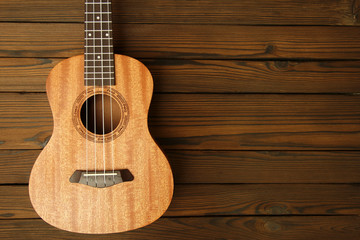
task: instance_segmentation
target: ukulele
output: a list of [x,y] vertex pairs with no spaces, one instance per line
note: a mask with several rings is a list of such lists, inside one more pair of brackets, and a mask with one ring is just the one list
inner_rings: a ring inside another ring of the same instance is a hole
[[111,9],[111,0],[85,0],[85,48],[84,55],[75,56],[62,61],[54,67],[47,78],[46,90],[54,121],[52,137],[35,162],[31,172],[29,183],[29,191],[31,202],[38,215],[46,222],[60,229],[80,233],[99,234],[121,232],[143,227],[153,222],[163,214],[170,204],[173,192],[173,177],[168,161],[151,136],[148,129],[147,117],[153,89],[153,81],[149,70],[139,61],[125,55],[114,55],[113,48]]

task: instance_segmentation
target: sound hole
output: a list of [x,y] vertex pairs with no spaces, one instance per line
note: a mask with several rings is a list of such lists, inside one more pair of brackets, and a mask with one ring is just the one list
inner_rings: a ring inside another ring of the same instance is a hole
[[121,112],[119,104],[115,99],[105,94],[97,94],[88,98],[82,105],[80,114],[81,116],[81,120],[84,126],[91,132],[95,134],[106,134],[112,132],[118,125],[120,121],[121,117]]

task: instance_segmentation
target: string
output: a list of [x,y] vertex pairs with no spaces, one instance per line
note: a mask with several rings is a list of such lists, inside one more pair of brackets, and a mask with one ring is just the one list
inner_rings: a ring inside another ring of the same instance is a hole
[[96,174],[97,170],[97,160],[96,153],[97,155],[96,146],[96,136],[97,132],[96,123],[96,83],[95,85],[96,79],[96,47],[95,49],[96,41],[96,36],[95,23],[96,19],[95,10],[96,12],[95,5],[95,1],[97,0],[93,0],[93,8],[92,6],[93,12],[93,17],[92,21],[93,23],[93,52],[92,57],[93,55],[93,75],[94,99],[94,161],[95,167],[94,165],[95,180],[95,184],[97,187],[97,178]]
[[[88,101],[86,100],[86,121],[85,125],[86,123],[86,174],[88,174]],[[87,69],[88,68],[86,68],[84,76],[85,80],[86,98],[88,95],[88,87],[87,89],[88,82],[88,78],[86,77]],[[87,49],[85,49],[85,55],[84,53],[85,60],[84,65],[87,66],[88,58]],[[85,14],[85,19],[86,23],[88,21],[87,6],[86,4],[85,6],[86,9]],[[85,32],[86,46],[89,46],[88,41],[88,35],[86,31]],[[86,175],[86,181],[88,185],[88,175]],[[87,25],[87,24],[88,23],[84,24]],[[86,27],[85,29],[87,29]]]
[[[112,132],[113,132],[113,121],[112,102],[112,87],[110,82],[110,111],[111,137],[111,155],[112,169],[113,183],[115,183],[114,164],[114,158],[113,154],[114,154],[113,140],[114,140]],[[110,3],[111,5],[111,0],[109,0],[109,4],[107,4],[107,8],[106,10],[108,14],[108,32],[106,36],[108,37],[108,46],[109,54],[111,54],[110,57],[114,58],[113,52],[111,48],[111,41],[112,33],[110,21],[113,21],[109,18],[111,18],[110,11],[111,13]],[[112,76],[110,75],[114,74],[113,77],[115,81],[115,71],[112,67],[112,62],[114,65],[114,62],[109,61],[109,69],[110,81],[112,80]],[[113,59],[112,59],[113,61],[115,60]]]
[[104,183],[106,187],[106,179],[105,175],[106,171],[105,162],[105,136],[104,138],[105,132],[105,125],[104,118],[105,120],[104,113],[104,71],[103,64],[104,60],[103,47],[103,30],[102,25],[103,21],[102,4],[102,0],[100,0],[100,26],[101,26],[100,30],[101,52],[101,77],[102,95],[102,132],[103,136],[102,140],[103,140],[102,144],[103,150],[103,156],[104,174]]

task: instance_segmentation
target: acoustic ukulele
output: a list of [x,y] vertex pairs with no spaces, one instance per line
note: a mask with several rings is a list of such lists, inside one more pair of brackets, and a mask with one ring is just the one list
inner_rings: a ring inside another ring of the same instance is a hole
[[169,206],[173,191],[173,179],[170,166],[166,158],[154,141],[148,130],[147,117],[153,89],[153,81],[149,70],[140,62],[130,57],[113,53],[113,45],[111,11],[111,0],[85,0],[85,55],[74,56],[59,63],[51,71],[46,83],[46,90],[53,116],[54,124],[52,137],[36,161],[31,172],[29,183],[29,192],[32,205],[42,219],[55,227],[72,232],[96,234],[122,232],[142,227],[151,223],[160,217]]

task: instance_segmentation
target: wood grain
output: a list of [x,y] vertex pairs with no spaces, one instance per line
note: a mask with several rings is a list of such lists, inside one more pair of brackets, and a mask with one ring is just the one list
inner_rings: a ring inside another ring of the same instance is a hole
[[[192,60],[148,59],[143,61],[154,77],[155,85],[154,91],[164,93],[234,93],[356,93],[360,92],[360,61],[315,61],[311,62],[303,61],[256,61]],[[0,83],[2,92],[45,92],[45,80],[49,72],[60,60],[51,58],[1,58],[0,63]]]
[[[30,170],[41,149],[48,143],[52,130],[52,117],[44,92],[45,80],[51,68],[62,59],[83,53],[83,1],[65,0],[0,1],[0,143],[0,184],[8,184],[0,187],[0,239],[7,239],[174,239],[294,239],[359,240],[360,230],[359,204],[360,163],[359,159],[360,121],[359,103],[360,75],[360,0],[241,0],[196,0],[129,0],[113,1],[115,44],[116,51],[143,60],[154,75],[156,96],[151,106],[150,119],[151,131],[165,151],[173,168],[176,185],[174,199],[164,218],[144,228],[122,234],[100,235],[81,235],[55,229],[40,220],[30,204],[27,189]],[[317,93],[335,93],[338,95],[317,95]],[[351,93],[347,97],[336,93]]]
[[[360,151],[205,151],[165,150],[165,153],[169,160],[172,167],[175,182],[178,183],[360,183]],[[27,184],[32,166],[39,154],[41,150],[0,150],[0,184]]]
[[[329,0],[325,2],[321,0],[272,0],[271,2],[264,0],[253,1],[249,0],[238,1],[234,0],[225,0],[221,1],[209,0],[194,1],[179,0],[175,1],[167,0],[124,0],[120,1],[113,1],[113,18],[115,22],[124,23],[169,23],[174,24],[178,23],[197,24],[230,24],[255,25],[253,24],[268,25],[354,25],[359,24],[359,17],[358,15],[359,3],[352,0]],[[0,21],[41,22],[83,22],[83,3],[79,0],[75,1],[71,0],[53,0],[50,5],[47,0],[31,0],[24,2],[20,0],[14,0],[7,2],[0,2],[0,7],[3,11],[0,17]]]
[[45,92],[45,82],[48,75],[51,69],[58,63],[63,59],[60,59],[20,58],[0,58],[0,79],[1,91],[8,92],[12,91],[17,92]]
[[360,165],[359,156],[360,152],[348,151],[344,152],[336,151],[329,152],[325,151],[320,151],[316,152],[312,151],[195,151],[173,150],[166,150],[165,153],[169,159],[174,173],[175,181],[181,183],[360,183]]
[[[87,239],[131,239],[177,239],[181,240],[186,239],[240,239],[277,240],[281,239],[288,240],[319,239],[340,240],[338,239],[357,240],[360,233],[360,217],[356,216],[322,216],[300,217],[296,216],[286,217],[223,217],[163,218],[147,227],[133,231],[119,234],[101,235],[86,235]],[[3,239],[27,239],[31,240],[50,239],[68,240],[73,239],[84,239],[84,235],[71,233],[54,228],[39,220],[27,219],[29,220],[1,220],[0,225],[0,237]]]
[[[318,59],[360,59],[360,32],[357,27],[307,26],[258,26],[206,25],[189,25],[185,24],[174,26],[170,24],[113,24],[115,52],[131,56],[138,59],[143,58],[201,59]],[[75,24],[51,23],[47,24],[37,23],[0,23],[0,29],[5,33],[0,36],[0,42],[4,42],[0,47],[0,57],[68,57],[83,53],[83,24]]]
[[[149,121],[151,132],[161,146],[167,149],[202,149],[225,150],[359,150],[360,132],[360,96],[340,95],[305,95],[243,94],[239,95],[211,94],[156,94],[151,107]],[[45,94],[41,93],[31,94],[3,93],[0,97],[0,122],[3,127],[0,135],[1,149],[42,149],[50,137],[52,130],[52,118]]]
[[[48,223],[61,229],[77,233],[98,234],[121,232],[136,229],[147,225],[155,221],[165,212],[169,205],[173,194],[173,178],[169,163],[150,135],[147,124],[147,116],[152,95],[153,85],[151,74],[142,63],[130,57],[119,55],[115,55],[115,73],[116,85],[112,86],[113,97],[118,91],[125,100],[129,119],[127,124],[121,126],[125,129],[119,137],[110,137],[110,142],[96,141],[91,141],[79,134],[74,126],[73,119],[80,117],[80,112],[74,112],[74,106],[84,92],[91,90],[90,86],[87,91],[83,81],[84,69],[84,56],[80,55],[60,62],[51,72],[46,83],[47,94],[54,119],[54,127],[52,137],[35,162],[30,174],[29,185],[29,194],[32,205],[41,218]],[[131,181],[103,188],[91,187],[84,184],[70,183],[69,178],[77,170],[102,171],[109,171],[113,170],[128,169],[135,178]],[[100,93],[107,90],[101,89]],[[125,111],[120,113],[125,116]]]
[[[176,185],[173,199],[165,215],[174,217],[183,216],[223,216],[246,215],[345,215],[360,215],[360,185],[326,184],[220,184],[187,184],[185,185]],[[40,218],[33,209],[28,196],[28,186],[0,186],[0,219]]]

